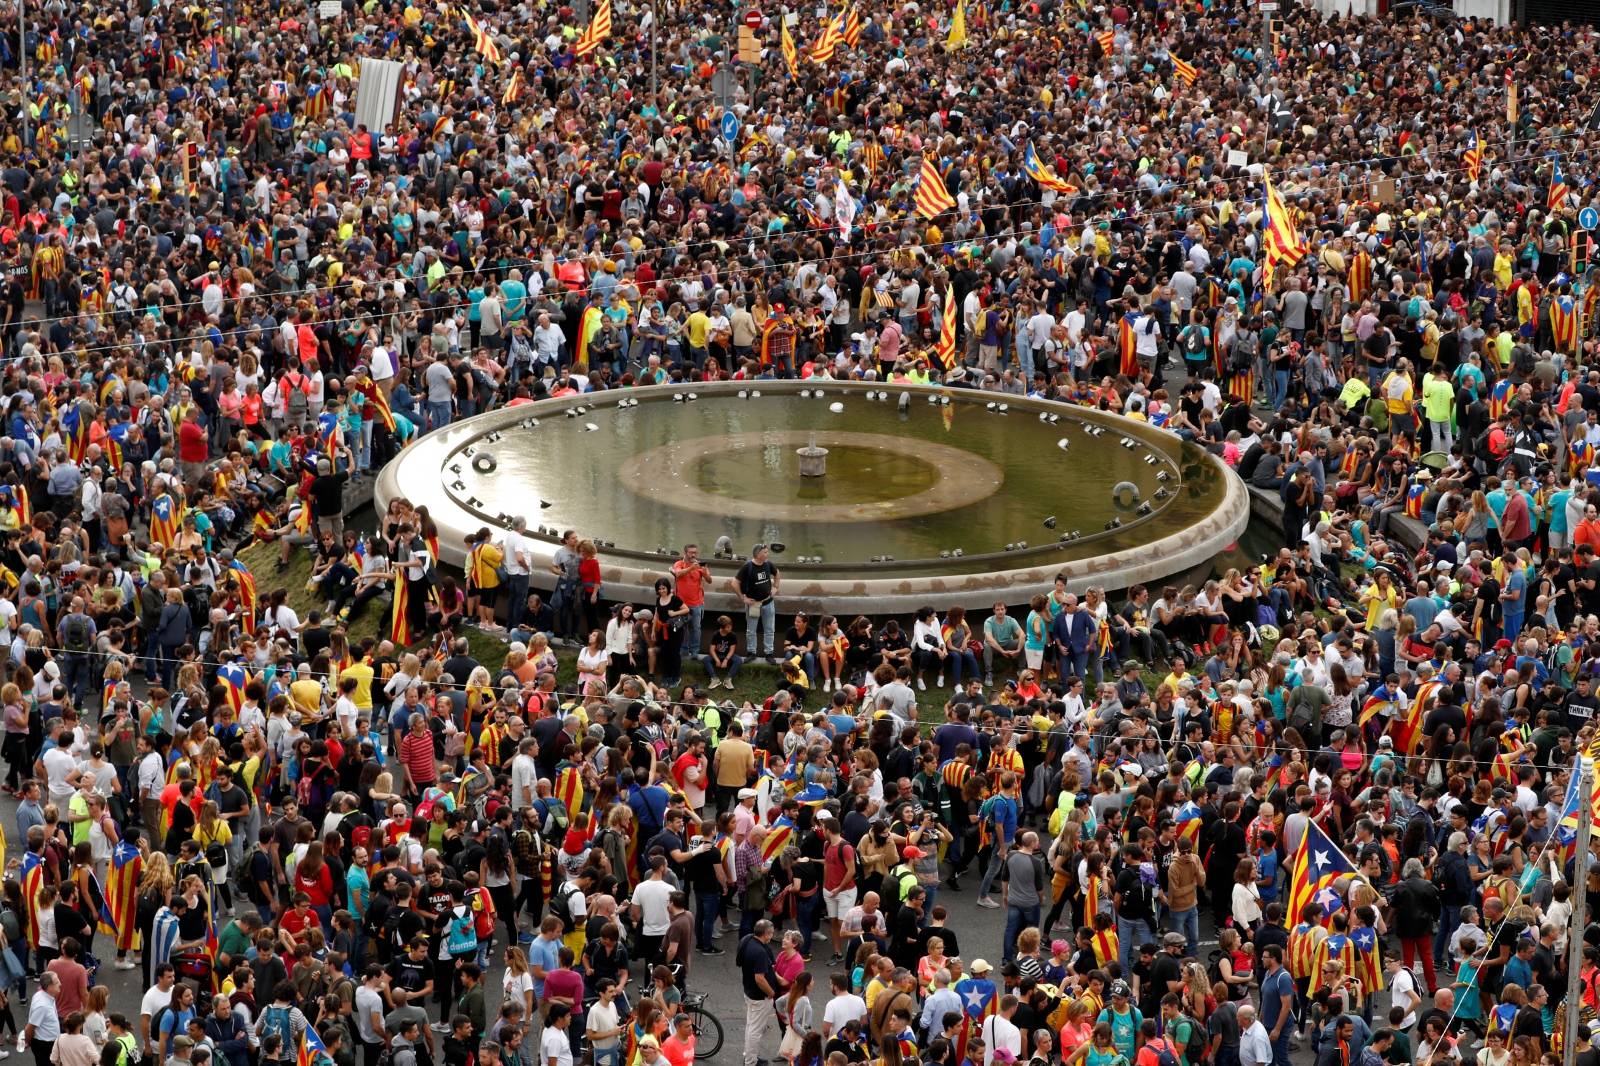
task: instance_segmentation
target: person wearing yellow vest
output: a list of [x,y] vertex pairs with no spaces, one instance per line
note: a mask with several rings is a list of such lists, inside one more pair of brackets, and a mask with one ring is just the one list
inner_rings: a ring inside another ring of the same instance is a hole
[[1401,358],[1394,370],[1383,381],[1382,388],[1392,436],[1403,434],[1414,438],[1417,428],[1414,407],[1415,397],[1409,360]]

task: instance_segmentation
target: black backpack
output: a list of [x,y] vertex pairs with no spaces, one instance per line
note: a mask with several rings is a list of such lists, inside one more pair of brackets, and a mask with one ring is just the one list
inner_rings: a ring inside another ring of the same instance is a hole
[[549,903],[550,913],[562,921],[564,935],[575,931],[576,924],[570,905],[571,897],[574,892],[581,892],[572,881],[562,880],[554,885]]
[[62,630],[64,650],[70,653],[83,654],[91,651],[92,637],[92,623],[88,617],[80,613],[68,616]]

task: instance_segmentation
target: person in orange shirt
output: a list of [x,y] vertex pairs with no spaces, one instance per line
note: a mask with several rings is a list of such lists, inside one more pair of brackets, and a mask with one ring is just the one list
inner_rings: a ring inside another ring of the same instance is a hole
[[692,1017],[686,1013],[681,1012],[674,1017],[672,1034],[662,1044],[661,1049],[670,1066],[694,1066],[696,1038],[693,1030]]
[[1600,510],[1591,504],[1586,506],[1584,516],[1572,534],[1572,547],[1576,549],[1586,544],[1597,553],[1600,553]]

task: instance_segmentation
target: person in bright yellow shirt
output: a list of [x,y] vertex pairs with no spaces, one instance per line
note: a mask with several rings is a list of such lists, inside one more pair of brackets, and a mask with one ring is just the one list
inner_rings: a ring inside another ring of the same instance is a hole
[[323,694],[323,683],[313,678],[307,674],[290,683],[289,694],[292,706],[304,716],[316,716],[320,714]]
[[366,660],[360,660],[340,672],[338,681],[342,682],[346,678],[355,678],[356,688],[351,694],[351,699],[359,711],[370,715],[372,708],[372,686],[375,675],[373,667]]
[[476,613],[482,627],[495,629],[495,602],[501,584],[500,571],[504,563],[504,553],[493,541],[489,530],[485,528],[469,538],[469,552],[466,566],[468,611]]
[[685,333],[692,357],[697,366],[703,364],[707,355],[710,321],[704,310],[697,308],[685,320]]
[[1431,450],[1448,452],[1453,441],[1454,390],[1447,373],[1442,366],[1435,364],[1423,378],[1422,399],[1425,415],[1431,431]]
[[1387,570],[1375,570],[1376,583],[1363,591],[1359,601],[1367,607],[1366,631],[1370,633],[1376,633],[1384,611],[1389,610],[1398,611],[1400,602],[1399,595]]
[[1494,259],[1493,271],[1496,287],[1503,292],[1509,289],[1513,279],[1512,267],[1513,259],[1508,246],[1502,244]]

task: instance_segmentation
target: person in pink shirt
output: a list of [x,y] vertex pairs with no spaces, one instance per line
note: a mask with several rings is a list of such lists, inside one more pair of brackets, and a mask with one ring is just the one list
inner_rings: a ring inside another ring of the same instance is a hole
[[738,799],[732,811],[733,821],[732,837],[736,845],[743,843],[757,824],[758,820],[756,810],[757,792],[750,788],[743,788],[737,793]]
[[879,334],[877,359],[882,366],[892,366],[897,360],[903,337],[903,329],[894,318],[885,316],[884,324]]

